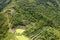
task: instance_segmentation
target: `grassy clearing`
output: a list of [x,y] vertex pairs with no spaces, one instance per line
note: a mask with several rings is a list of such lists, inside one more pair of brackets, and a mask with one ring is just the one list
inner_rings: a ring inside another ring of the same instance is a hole
[[18,33],[22,34],[25,30],[21,29],[16,29],[16,33]]
[[16,36],[17,40],[29,40],[29,38],[23,35],[19,36]]
[[[16,34],[16,39],[19,40],[29,40],[29,38],[23,35],[22,34],[25,30],[21,29],[16,29]],[[21,35],[17,35],[18,34],[19,34]]]

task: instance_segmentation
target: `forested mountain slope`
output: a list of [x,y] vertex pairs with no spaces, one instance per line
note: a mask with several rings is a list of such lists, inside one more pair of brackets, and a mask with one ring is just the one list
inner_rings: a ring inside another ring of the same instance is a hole
[[[23,25],[25,29],[26,28],[24,33],[22,34],[30,38],[30,40],[60,40],[60,0],[0,0],[0,16],[1,14],[0,19],[0,25],[1,29],[0,27],[1,32],[0,33],[1,34],[0,37],[1,35],[0,39],[3,40],[6,36],[6,34],[7,34],[9,29],[12,29],[21,28],[17,26],[19,26],[23,27]],[[5,36],[3,36],[4,34]]]

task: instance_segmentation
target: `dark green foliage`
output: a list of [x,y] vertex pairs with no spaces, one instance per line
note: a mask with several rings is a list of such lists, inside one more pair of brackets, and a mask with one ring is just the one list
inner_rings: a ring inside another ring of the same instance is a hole
[[[23,34],[29,37],[29,38],[31,38],[32,40],[60,40],[60,34],[59,33],[60,33],[60,1],[59,0],[33,0],[33,1],[30,1],[30,0],[14,0],[14,2],[13,2],[15,4],[13,7],[10,8],[14,10],[14,14],[12,14],[10,13],[11,11],[9,11],[7,10],[7,12],[5,12],[9,16],[7,19],[11,20],[9,22],[12,24],[12,28],[15,28],[20,25],[22,26],[27,26],[27,25],[30,25],[32,23],[33,26],[31,27],[29,26],[28,29]],[[8,23],[7,24],[5,24],[6,18],[3,17],[0,17],[0,26],[4,27],[7,26]],[[3,5],[4,5],[5,3],[2,5],[0,8],[2,8]],[[35,25],[33,25],[33,23],[35,23]],[[1,26],[5,24],[5,26]],[[8,27],[5,30],[8,29]],[[8,3],[6,3],[7,5]],[[1,32],[1,33],[3,33]],[[13,5],[13,4],[12,5]],[[3,7],[4,8],[4,7]],[[1,15],[2,16],[2,15]],[[2,18],[3,18],[3,19]],[[1,20],[2,20],[2,21]],[[1,28],[2,29],[2,28]],[[4,34],[4,33],[3,34]]]
[[[31,28],[30,27],[23,34],[31,38],[32,40],[60,40],[59,36],[57,36],[57,34],[59,35],[57,32],[55,36],[55,32],[52,31],[59,31],[60,32],[59,30],[60,30],[60,27],[59,27],[60,25],[59,19],[60,17],[59,14],[60,12],[59,12],[59,5],[58,2],[55,0],[52,1],[52,0],[34,0],[31,2],[27,0],[25,1],[25,0],[20,0],[20,1],[18,0],[16,1],[16,5],[13,7],[14,10],[16,10],[17,13],[16,14],[14,18],[15,18],[15,20],[17,24],[14,25],[17,25],[18,24],[18,25],[21,25],[24,24],[25,27],[26,25],[30,24],[31,22],[35,23],[34,27]],[[26,24],[26,22],[30,22],[30,23]],[[24,23],[24,20],[27,21]],[[17,1],[19,1],[18,3]],[[14,23],[13,23],[14,24]],[[19,24],[18,23],[19,23]],[[21,24],[20,24],[21,23]]]
[[7,34],[8,28],[8,24],[6,22],[6,17],[4,16],[5,15],[0,13],[0,40],[5,37],[6,32]]

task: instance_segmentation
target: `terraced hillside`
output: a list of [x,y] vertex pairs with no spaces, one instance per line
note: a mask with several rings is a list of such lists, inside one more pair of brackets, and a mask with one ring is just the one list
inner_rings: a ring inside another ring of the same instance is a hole
[[[16,28],[24,29],[25,31],[21,34],[31,39],[30,40],[60,40],[60,0],[14,0],[13,2],[12,0],[3,0],[3,1],[0,1],[1,7],[2,7],[1,9],[5,7],[7,8],[4,9],[4,11],[1,11],[3,14],[6,14],[4,15],[6,17],[7,20],[6,20],[6,22],[8,24],[8,29],[7,30],[11,29],[10,30],[14,30],[15,31],[16,30]],[[12,1],[11,5],[8,6],[8,8],[6,6]],[[8,39],[5,38],[7,40],[9,39],[10,40],[8,37],[8,35],[7,36]],[[13,32],[13,34],[16,32]],[[12,40],[15,40],[14,38]],[[6,11],[5,9],[7,9]],[[4,1],[5,1],[5,2]],[[4,3],[3,3],[4,2]],[[5,5],[5,6],[4,5]],[[13,5],[13,6],[12,5]],[[4,6],[4,7],[3,6]],[[11,6],[11,7],[10,7]],[[4,19],[3,19],[4,20]],[[21,36],[21,35],[20,35]],[[17,39],[16,40],[17,40]]]
[[[25,20],[31,23],[32,22],[35,23],[35,26],[32,27],[29,27],[26,31],[24,35],[28,36],[29,38],[31,38],[31,40],[60,40],[60,36],[59,33],[60,33],[59,29],[60,31],[59,14],[60,14],[60,12],[59,12],[59,3],[58,3],[59,1],[54,1],[54,2],[48,1],[46,2],[44,0],[42,1],[40,0],[41,2],[38,1],[38,2],[37,1],[33,1],[31,3],[29,1],[24,1],[25,0],[15,3],[18,5],[18,7],[17,6],[13,7],[17,12],[20,13],[20,15],[22,18],[20,20]],[[56,3],[56,5],[54,3]],[[58,5],[57,7],[56,5]],[[19,15],[18,13],[17,15]],[[21,15],[23,15],[22,17]],[[57,33],[57,31],[59,32]],[[19,19],[20,17],[18,18]],[[19,21],[19,20],[16,20]],[[56,34],[55,31],[56,31]],[[41,3],[41,2],[43,2]],[[19,9],[19,8],[21,8]],[[28,16],[28,15],[30,15]],[[23,17],[23,16],[25,16]],[[23,21],[22,22],[23,23]],[[39,2],[39,3],[38,2]],[[20,5],[20,6],[19,5]],[[15,25],[16,25],[16,24]],[[57,35],[58,34],[58,35]]]

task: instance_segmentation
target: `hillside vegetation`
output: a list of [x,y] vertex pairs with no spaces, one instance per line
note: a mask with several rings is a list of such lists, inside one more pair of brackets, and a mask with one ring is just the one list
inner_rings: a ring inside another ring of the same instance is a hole
[[[0,0],[0,40],[18,40],[16,39],[15,38],[16,34],[15,33],[16,29],[21,29],[26,30],[21,34],[27,37],[31,40],[60,40],[60,0]],[[21,38],[20,36],[19,39]]]

